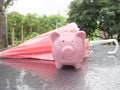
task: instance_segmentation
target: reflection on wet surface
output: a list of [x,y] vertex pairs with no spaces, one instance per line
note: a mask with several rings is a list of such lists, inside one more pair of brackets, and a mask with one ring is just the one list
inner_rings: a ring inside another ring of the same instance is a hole
[[[107,52],[106,48],[108,49],[112,47],[99,47],[95,49],[94,50],[88,59],[83,61],[81,69],[77,69],[77,70],[71,67],[63,67],[63,69],[57,70],[54,64],[54,61],[35,60],[31,59],[0,59],[0,90],[119,90],[120,88],[120,79],[119,81],[120,73],[120,54],[119,56],[120,51],[120,49],[116,55],[110,55],[104,54]],[[101,49],[102,51],[103,53],[101,53]],[[105,51],[104,53],[103,51],[104,49]]]

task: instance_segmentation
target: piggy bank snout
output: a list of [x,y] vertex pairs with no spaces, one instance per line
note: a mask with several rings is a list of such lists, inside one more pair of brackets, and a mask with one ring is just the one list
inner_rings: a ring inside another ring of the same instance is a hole
[[63,48],[62,51],[62,55],[65,57],[71,57],[73,55],[74,51],[74,49],[72,47],[68,46],[67,46]]

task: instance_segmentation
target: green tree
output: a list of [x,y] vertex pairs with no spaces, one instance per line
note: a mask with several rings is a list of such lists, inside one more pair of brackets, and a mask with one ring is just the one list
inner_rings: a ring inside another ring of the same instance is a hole
[[28,31],[29,39],[32,38],[32,34],[33,30],[36,26],[38,22],[38,19],[36,14],[27,14],[26,17],[26,22],[25,22],[28,28]]
[[7,38],[6,25],[6,20],[5,11],[8,6],[14,1],[12,0],[0,0],[0,48],[7,47]]
[[[8,38],[9,43],[11,43],[12,44],[12,46],[15,46],[15,42],[17,41],[18,42],[18,44],[20,43],[21,39],[23,39],[23,19],[25,19],[23,18],[23,15],[20,14],[20,13],[17,12],[12,12],[12,13],[8,14],[8,31],[10,31],[11,34],[8,34],[8,35],[11,35],[9,37],[11,37],[11,40],[10,40],[10,38]],[[12,41],[10,42],[10,41]],[[19,33],[18,32],[19,32]],[[12,42],[12,43],[11,42]]]
[[[54,15],[50,16],[49,17],[45,15],[41,16],[39,16],[36,14],[27,14],[26,16],[19,14],[21,13],[15,12],[11,12],[13,13],[10,13],[6,16],[8,16],[8,40],[9,42],[7,43],[12,44],[12,46],[18,45],[18,44],[23,42],[24,41],[29,39],[38,35],[49,31],[64,25],[66,22],[66,18],[62,16],[58,15]],[[57,24],[56,22],[57,20]]]
[[100,6],[97,4],[98,0],[94,0],[94,2],[93,2],[90,0],[75,0],[71,2],[70,9],[69,14],[68,12],[69,17],[68,21],[71,22],[76,22],[78,26],[81,30],[84,30],[87,34],[88,38],[89,37],[93,36],[94,33],[97,28],[97,19],[99,14],[99,10]]
[[100,11],[100,15],[99,22],[100,20],[99,29],[102,30],[104,32],[105,38],[113,38],[113,35],[116,34],[118,35],[118,41],[120,41],[120,36],[119,38],[120,34],[120,21],[119,23],[120,19],[120,0],[106,0],[105,4]]
[[68,21],[70,22],[74,22],[73,21],[77,23],[80,28],[85,31],[86,31],[88,37],[97,36],[96,31],[97,30],[102,30],[104,33],[105,37],[102,38],[112,38],[114,34],[118,34],[120,30],[119,28],[120,28],[119,22],[120,20],[120,0],[75,0],[71,2],[70,9],[69,14],[68,12],[69,17]]
[[47,32],[54,29],[64,25],[65,23],[66,25],[66,18],[62,16],[58,15],[52,15],[48,17],[48,16],[45,15],[39,18],[39,29],[38,29],[40,34],[41,33]]
[[52,15],[48,18],[50,19],[51,26],[53,29],[56,28],[63,26],[65,23],[66,25],[66,18],[62,16],[58,15]]

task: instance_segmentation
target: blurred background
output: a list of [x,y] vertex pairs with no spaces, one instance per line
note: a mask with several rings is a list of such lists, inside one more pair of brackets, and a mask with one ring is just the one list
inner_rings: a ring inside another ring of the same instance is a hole
[[120,0],[48,0],[0,0],[0,48],[7,47],[12,47],[24,42],[25,41],[43,33],[47,32],[60,27],[68,23],[72,22],[76,22],[76,23],[80,29],[85,31],[87,34],[87,38],[90,40],[109,39],[114,38],[118,40],[119,43],[120,41]]

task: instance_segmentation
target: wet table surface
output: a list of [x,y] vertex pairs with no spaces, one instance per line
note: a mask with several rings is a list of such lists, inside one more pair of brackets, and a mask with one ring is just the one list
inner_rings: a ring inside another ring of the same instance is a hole
[[54,61],[47,61],[31,59],[0,59],[0,90],[120,90],[120,48],[118,51],[115,55],[108,55],[106,52],[115,48],[112,46],[108,46],[104,45],[102,46],[92,47],[90,51],[91,51],[91,55],[87,59],[82,62],[82,65],[81,69],[77,69],[77,70],[72,67],[63,67],[62,69],[58,70],[56,68],[54,64]]

